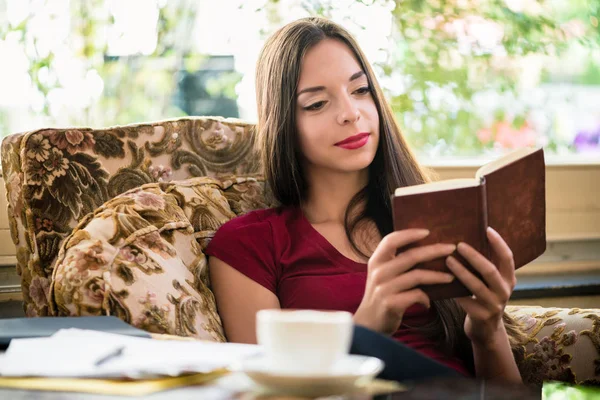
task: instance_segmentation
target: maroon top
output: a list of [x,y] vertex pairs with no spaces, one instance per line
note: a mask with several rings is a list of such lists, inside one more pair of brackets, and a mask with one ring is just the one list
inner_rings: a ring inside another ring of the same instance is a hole
[[[206,255],[217,257],[275,294],[282,308],[331,310],[341,310],[355,313],[363,297],[367,279],[367,264],[356,262],[344,256],[310,224],[299,208],[285,207],[254,211],[227,222],[219,229],[205,250]],[[407,308],[400,328],[393,337],[420,352],[449,366],[465,375],[469,374],[462,360],[457,357],[449,357],[435,347],[433,342],[407,326],[418,326],[428,321],[432,316],[424,306],[418,304]]]

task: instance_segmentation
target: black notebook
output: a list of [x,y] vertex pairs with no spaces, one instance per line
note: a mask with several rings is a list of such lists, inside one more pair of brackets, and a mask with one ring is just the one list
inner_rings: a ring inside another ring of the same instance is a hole
[[104,332],[134,336],[150,338],[150,334],[147,332],[134,327],[114,316],[105,316],[89,317],[48,317],[24,318],[0,319],[0,349],[6,349],[12,339],[39,337],[47,337],[52,335],[61,329],[75,328],[100,331]]

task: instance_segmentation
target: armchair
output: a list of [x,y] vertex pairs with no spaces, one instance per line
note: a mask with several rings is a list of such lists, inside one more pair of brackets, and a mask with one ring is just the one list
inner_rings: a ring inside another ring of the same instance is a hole
[[[131,324],[151,332],[221,341],[225,340],[209,282],[206,259],[202,251],[221,224],[247,211],[274,205],[260,173],[260,163],[254,148],[254,125],[239,120],[207,117],[170,120],[101,129],[78,128],[62,129],[44,129],[8,136],[2,143],[2,165],[8,200],[8,214],[12,239],[16,246],[17,268],[21,280],[25,311],[27,316],[88,315],[115,315]],[[559,380],[572,383],[600,384],[600,309],[589,310],[514,306],[506,310],[523,324],[530,338],[517,348],[517,361],[525,381],[538,385],[545,380]]]

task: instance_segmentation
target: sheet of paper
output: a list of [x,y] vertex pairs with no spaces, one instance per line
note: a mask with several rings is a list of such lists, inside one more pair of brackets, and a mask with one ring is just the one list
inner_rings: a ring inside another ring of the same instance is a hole
[[108,354],[117,350],[117,344],[113,342],[95,342],[72,340],[68,338],[58,339],[48,337],[46,338],[32,338],[12,340],[4,356],[0,361],[0,375],[5,376],[83,376],[94,375],[97,368],[95,362]]
[[[184,372],[209,372],[216,369],[228,367],[244,358],[259,354],[261,350],[260,346],[229,343],[219,343],[203,341],[167,341],[133,337],[88,330],[70,329],[60,331],[48,338],[24,339],[12,340],[4,358],[0,360],[0,375],[10,376],[97,377],[130,377],[134,378],[154,376],[178,375]],[[122,353],[108,359],[100,365],[96,365],[97,361],[113,353],[122,348]]]

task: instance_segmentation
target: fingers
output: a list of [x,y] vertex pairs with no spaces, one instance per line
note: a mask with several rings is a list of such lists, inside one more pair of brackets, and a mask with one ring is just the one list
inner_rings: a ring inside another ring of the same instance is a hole
[[[508,300],[513,289],[507,290],[508,285],[504,278],[499,272],[498,267],[469,245],[465,243],[459,243],[458,248],[457,246],[458,251],[475,270],[479,272],[484,281],[494,293],[498,294],[500,298]],[[469,273],[475,280],[480,281],[477,277]]]
[[400,275],[390,281],[379,286],[377,290],[390,294],[402,292],[412,289],[420,285],[443,284],[452,282],[455,278],[452,274],[429,270],[415,269]]
[[445,257],[455,252],[456,246],[451,244],[434,244],[417,247],[406,251],[380,266],[377,270],[373,271],[374,279],[382,283],[397,276],[406,272],[417,264]]
[[457,260],[453,257],[448,257],[446,264],[451,271],[473,294],[479,303],[484,304],[487,308],[492,310],[495,312],[501,312],[500,308],[507,302],[511,292],[506,288],[506,285],[500,284],[501,289],[497,291],[493,291],[484,284],[485,283],[472,273]]
[[486,303],[494,303],[494,295],[486,285],[455,258],[451,256],[446,259],[446,264],[450,270],[477,298],[479,300]]
[[404,292],[394,295],[386,297],[385,303],[384,305],[387,309],[395,311],[397,313],[402,314],[411,306],[415,304],[421,304],[427,308],[430,308],[431,305],[429,297],[420,289],[415,289],[408,291]]
[[397,249],[419,240],[423,239],[429,235],[429,230],[413,229],[407,229],[409,230],[404,230],[393,232],[385,236],[375,250],[369,261],[369,265],[379,265],[396,257]]
[[498,269],[503,279],[511,285],[511,289],[514,289],[516,284],[515,269],[513,254],[510,248],[500,235],[493,228],[489,227],[486,232],[494,254],[495,254],[498,259]]
[[486,307],[482,305],[476,300],[470,297],[464,297],[460,298],[456,298],[456,301],[471,318],[475,320],[484,320],[488,318],[489,312]]

